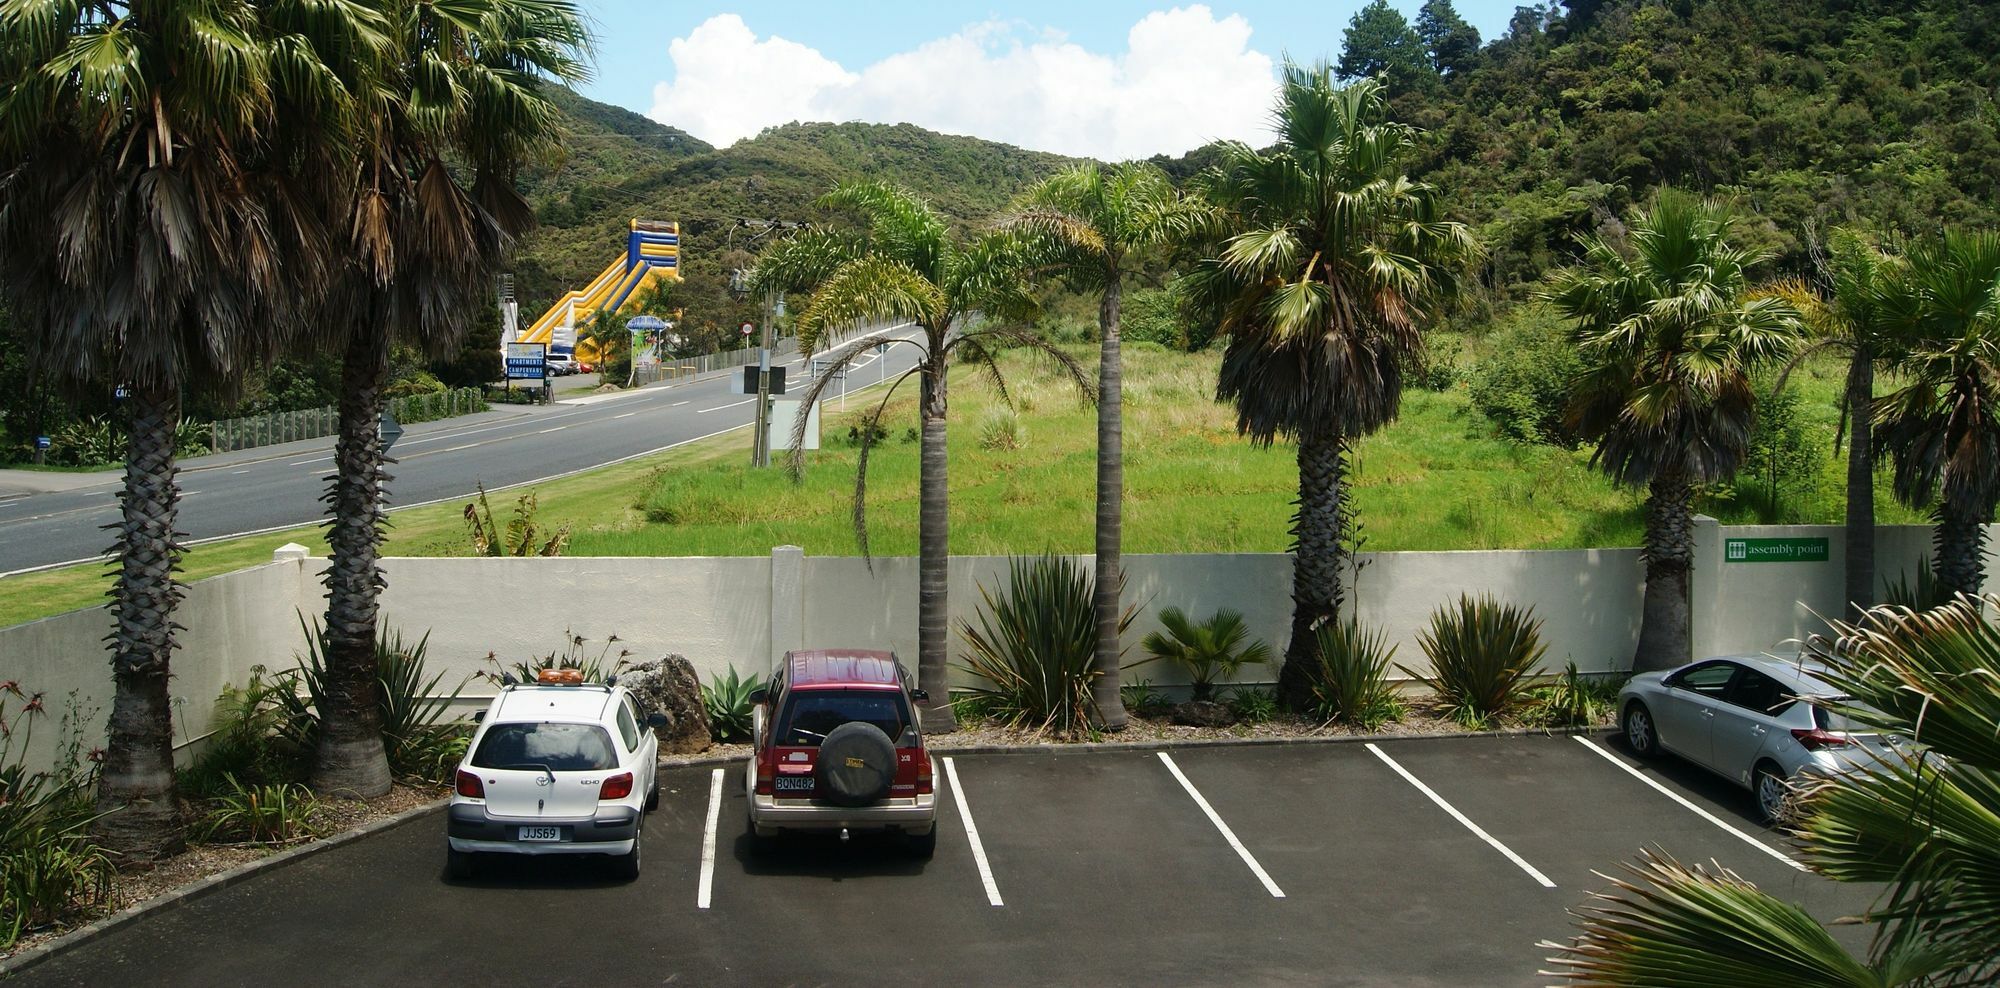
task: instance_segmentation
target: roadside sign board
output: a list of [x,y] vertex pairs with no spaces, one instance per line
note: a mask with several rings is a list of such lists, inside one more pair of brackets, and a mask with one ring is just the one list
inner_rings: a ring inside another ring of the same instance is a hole
[[845,381],[847,374],[847,365],[842,364],[837,367],[833,367],[834,361],[827,359],[815,358],[811,363],[810,376],[815,379],[825,376],[831,370],[833,381]]
[[50,436],[35,436],[34,445],[37,450],[46,450],[51,448],[52,442]]
[[131,390],[129,385],[120,384],[114,387],[114,399],[121,400],[129,399],[131,395]]
[[547,345],[538,343],[508,343],[506,350],[505,365],[507,378],[511,380],[544,380],[547,356]]
[[1731,538],[1725,540],[1725,561],[1731,563],[1825,562],[1830,559],[1829,538]]
[[[737,394],[754,395],[758,393],[758,367],[751,365],[743,367],[741,375],[737,380]],[[781,395],[786,393],[786,381],[785,368],[781,367],[769,368],[769,395]]]
[[754,330],[754,324],[746,322],[741,325],[740,330],[741,335],[747,338],[753,334]]
[[[769,449],[773,452],[790,450],[792,435],[803,402],[795,400],[779,400],[772,403],[769,434]],[[802,448],[808,450],[820,449],[820,404],[814,403],[807,414],[805,435]]]
[[388,410],[384,410],[380,418],[379,427],[383,453],[387,453],[405,431],[402,427]]

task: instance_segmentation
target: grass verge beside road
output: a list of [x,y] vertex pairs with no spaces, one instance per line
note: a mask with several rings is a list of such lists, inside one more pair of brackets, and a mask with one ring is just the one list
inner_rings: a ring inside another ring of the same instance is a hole
[[[1588,466],[1588,453],[1502,441],[1470,403],[1462,383],[1446,391],[1407,391],[1400,421],[1358,445],[1351,476],[1369,551],[1634,546],[1642,535],[1641,493],[1617,488]],[[536,485],[540,525],[572,525],[571,555],[761,555],[777,544],[796,544],[817,555],[859,554],[850,521],[857,449],[847,437],[880,390],[826,402],[823,450],[813,453],[804,483],[794,485],[782,470],[748,471],[747,431],[739,430],[648,457]],[[1235,436],[1233,410],[1212,400],[1218,353],[1186,355],[1135,344],[1126,350],[1126,551],[1132,553],[1287,552],[1297,469],[1291,447],[1256,449]],[[964,555],[1091,551],[1096,416],[1054,372],[1018,352],[1003,359],[1018,412],[1008,415],[996,389],[969,366],[954,373],[951,434],[953,551]],[[908,437],[916,422],[914,386],[906,386],[884,417],[887,435],[870,456],[871,549],[881,555],[914,554],[917,547],[917,444]],[[90,564],[0,579],[0,627],[99,603],[110,581],[105,566]],[[466,498],[394,512],[387,555],[450,556],[470,554],[462,513]],[[206,544],[189,550],[184,579],[196,580],[264,562],[287,541],[326,551],[317,525]],[[1823,443],[1818,492],[1788,520],[1838,523],[1841,466]],[[1837,366],[1797,374],[1816,429],[1831,437]],[[1762,520],[1721,491],[1700,506],[1729,524]],[[1877,503],[1880,523],[1921,523],[1924,517],[1897,504],[1883,492]],[[521,490],[492,495],[493,512],[504,525]]]

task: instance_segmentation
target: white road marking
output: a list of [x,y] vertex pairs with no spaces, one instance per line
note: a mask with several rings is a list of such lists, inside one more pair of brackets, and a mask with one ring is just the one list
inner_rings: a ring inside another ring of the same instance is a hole
[[710,797],[704,833],[698,895],[698,909],[710,909],[712,895],[713,875],[716,857],[716,840],[721,798],[723,791],[725,769],[719,768],[713,770]]
[[1808,867],[1765,842],[1719,818],[1648,776],[1586,737],[1578,735],[1575,739],[1629,774],[1704,819],[1763,852],[1800,871],[1811,871]]
[[566,430],[569,426],[560,426],[542,430],[535,434],[546,434]]
[[975,824],[952,758],[946,756],[943,760],[952,793],[969,840],[974,858],[990,905],[997,907],[1004,905]]
[[633,412],[626,412],[612,417],[613,420],[622,419],[636,415],[639,413],[635,411]]
[[705,414],[709,412],[717,411],[737,407],[755,402],[757,399],[753,397],[734,403],[697,410],[697,414]]
[[670,407],[679,407],[691,403],[692,399],[688,399],[673,403]]
[[1494,838],[1371,742],[1366,744],[1366,748],[1441,808],[1482,840],[1497,850],[1546,888],[1557,888],[1556,884],[1501,842]]
[[1165,751],[1156,754],[1239,856],[1274,898],[1285,898],[1285,894],[1186,776]]
[[249,473],[251,471],[247,469],[231,471],[231,475],[240,475]]

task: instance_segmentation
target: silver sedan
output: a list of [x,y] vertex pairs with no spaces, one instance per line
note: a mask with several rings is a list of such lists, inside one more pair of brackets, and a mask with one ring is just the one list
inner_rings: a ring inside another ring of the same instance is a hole
[[1903,742],[1851,721],[1826,703],[1844,699],[1836,688],[1813,674],[1813,666],[1765,655],[1737,655],[1706,659],[1677,669],[1635,675],[1620,692],[1619,707],[1624,737],[1635,754],[1648,759],[1668,751],[1713,771],[1754,793],[1761,817],[1772,823],[1784,819],[1792,786],[1811,777],[1829,777],[1888,759]]

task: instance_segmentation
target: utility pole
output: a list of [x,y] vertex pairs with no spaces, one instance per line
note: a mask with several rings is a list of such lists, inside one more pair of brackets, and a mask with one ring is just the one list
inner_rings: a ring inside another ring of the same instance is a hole
[[757,446],[753,452],[753,466],[769,467],[770,389],[771,353],[774,343],[773,328],[774,290],[767,286],[764,296],[762,328],[760,342],[755,434]]

